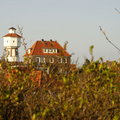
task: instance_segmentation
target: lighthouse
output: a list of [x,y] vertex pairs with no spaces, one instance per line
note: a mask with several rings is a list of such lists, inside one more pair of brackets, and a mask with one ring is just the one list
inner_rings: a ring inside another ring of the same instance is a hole
[[16,33],[16,29],[13,27],[12,27],[8,29],[9,33],[4,36],[3,35],[4,46],[5,54],[4,58],[5,56],[5,61],[12,62],[19,62],[19,54],[18,49],[21,45],[21,36]]

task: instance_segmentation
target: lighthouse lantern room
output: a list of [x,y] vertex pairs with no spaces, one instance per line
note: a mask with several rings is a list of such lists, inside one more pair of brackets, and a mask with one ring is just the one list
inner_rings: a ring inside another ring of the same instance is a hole
[[10,28],[9,29],[9,33],[7,35],[3,36],[4,45],[5,55],[5,61],[12,62],[19,62],[19,54],[18,49],[21,45],[21,36],[17,34],[16,33],[16,29],[12,27]]

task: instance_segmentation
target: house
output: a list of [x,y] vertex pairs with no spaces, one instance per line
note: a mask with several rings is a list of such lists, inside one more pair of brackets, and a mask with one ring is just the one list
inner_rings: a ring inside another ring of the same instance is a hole
[[33,61],[40,64],[44,64],[48,63],[53,64],[53,63],[66,64],[70,64],[71,60],[71,55],[56,41],[51,41],[53,40],[47,41],[46,41],[42,39],[43,40],[37,41],[35,42],[31,48],[29,48],[24,56],[24,60],[26,60],[28,57],[30,63],[31,62]]

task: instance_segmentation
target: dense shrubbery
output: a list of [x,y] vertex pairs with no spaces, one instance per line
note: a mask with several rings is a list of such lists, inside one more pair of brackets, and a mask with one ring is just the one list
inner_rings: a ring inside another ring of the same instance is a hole
[[[84,64],[81,68],[79,68],[75,71],[70,71],[72,72],[58,74],[58,72],[53,70],[47,77],[45,75],[42,81],[42,85],[39,87],[31,78],[29,74],[34,71],[33,67],[28,66],[27,70],[20,70],[14,67],[14,73],[10,66],[1,67],[0,74],[0,120],[58,120],[120,120],[120,63],[116,62],[103,62],[99,60],[94,62],[93,61],[89,62],[89,61]],[[6,72],[10,72],[10,77],[6,77]]]

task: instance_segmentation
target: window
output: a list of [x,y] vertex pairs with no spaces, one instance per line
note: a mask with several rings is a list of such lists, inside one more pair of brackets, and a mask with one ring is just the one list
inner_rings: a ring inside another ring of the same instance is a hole
[[36,62],[39,63],[40,62],[40,58],[38,57],[36,57]]
[[36,57],[36,62],[39,63],[45,63],[45,57]]
[[63,63],[67,63],[67,58],[63,58]]
[[51,52],[52,54],[52,49],[48,49],[50,54]]
[[13,39],[13,44],[15,42]]
[[53,49],[49,49],[51,50],[51,53],[53,53]]
[[50,58],[49,61],[50,63],[54,63],[54,58]]
[[47,53],[47,49],[43,49],[43,52],[46,53]]
[[16,49],[11,49],[12,51],[12,56],[16,56]]
[[57,53],[61,52],[59,51],[61,50],[57,49]]
[[40,57],[40,63],[45,63],[45,57]]
[[59,58],[59,63],[62,63],[62,58]]
[[30,54],[31,50],[32,49],[28,49],[28,54]]
[[18,53],[18,49],[17,48],[15,52],[17,53],[15,53],[17,57]]
[[10,51],[8,49],[7,54],[8,55],[10,55]]
[[51,49],[48,50],[50,54],[51,50]]
[[54,49],[54,53],[57,53],[57,49]]
[[46,53],[57,53],[58,50],[56,49],[52,49],[48,48],[50,49],[43,49],[43,52]]

